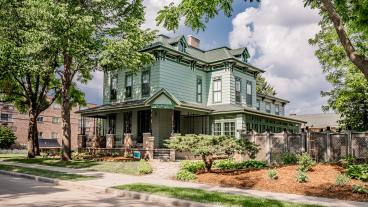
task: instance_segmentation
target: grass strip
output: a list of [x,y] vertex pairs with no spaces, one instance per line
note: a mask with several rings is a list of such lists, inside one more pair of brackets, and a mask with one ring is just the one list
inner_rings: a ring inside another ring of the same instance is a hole
[[143,184],[138,183],[134,184],[121,185],[113,188],[124,190],[147,193],[171,197],[180,199],[187,200],[204,203],[217,204],[229,206],[236,206],[257,207],[261,206],[276,207],[316,207],[319,205],[311,205],[280,201],[276,200],[265,199],[240,195],[219,192],[200,190],[202,189],[189,188],[171,187],[159,185]]
[[150,174],[152,171],[152,169],[148,162],[142,161],[121,162],[117,161],[104,161],[84,160],[80,160],[62,161],[57,158],[48,158],[38,157],[29,159],[24,155],[0,154],[0,159],[4,161],[28,164],[35,164],[51,166],[60,167],[64,167],[76,169],[83,169],[97,171],[115,173],[122,174],[135,175],[139,175]]
[[89,176],[76,174],[61,172],[48,170],[32,168],[20,167],[19,166],[5,165],[0,164],[0,170],[3,170],[13,172],[28,174],[38,176],[63,180],[76,181],[78,181],[92,179],[97,178],[94,176]]

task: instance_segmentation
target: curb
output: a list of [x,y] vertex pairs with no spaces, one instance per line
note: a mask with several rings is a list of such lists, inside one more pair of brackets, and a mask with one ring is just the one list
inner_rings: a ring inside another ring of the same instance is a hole
[[70,181],[59,180],[45,177],[32,175],[21,173],[13,172],[2,170],[0,170],[0,174],[15,177],[19,177],[37,181],[38,182],[52,183],[53,184],[80,189],[87,189],[92,190],[109,194],[112,194],[118,197],[128,198],[142,201],[156,203],[160,203],[166,205],[181,207],[221,207],[221,205],[211,204],[207,204],[196,202],[186,200],[182,200],[174,198],[166,197],[158,195],[154,195],[146,193],[122,190],[111,188],[98,187],[96,186],[78,183]]

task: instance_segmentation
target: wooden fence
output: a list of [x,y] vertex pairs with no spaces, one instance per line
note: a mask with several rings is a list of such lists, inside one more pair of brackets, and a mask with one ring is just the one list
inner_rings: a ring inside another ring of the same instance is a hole
[[287,132],[279,133],[271,133],[267,132],[263,133],[257,133],[253,132],[242,134],[242,138],[255,142],[260,147],[260,151],[256,154],[256,159],[261,160],[266,160],[270,163],[280,162],[283,154],[287,152],[296,154],[304,152],[308,152],[312,158],[318,162],[336,162],[348,155],[352,155],[359,159],[368,160],[368,132],[359,132],[347,131],[336,133],[328,130],[324,132],[311,132],[291,133]]

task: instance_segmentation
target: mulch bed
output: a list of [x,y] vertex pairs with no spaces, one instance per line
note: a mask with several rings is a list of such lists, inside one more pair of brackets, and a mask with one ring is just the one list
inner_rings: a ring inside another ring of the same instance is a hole
[[352,193],[352,185],[362,183],[359,181],[353,180],[345,186],[336,186],[335,183],[337,175],[341,173],[344,169],[337,165],[319,164],[314,166],[312,170],[307,173],[308,177],[308,182],[304,183],[299,183],[296,181],[297,167],[296,165],[285,166],[277,168],[279,178],[276,180],[270,180],[267,175],[267,169],[254,170],[246,172],[221,172],[203,173],[198,175],[198,182],[214,184],[223,186],[227,186],[260,190],[276,192],[297,194],[311,196],[315,196],[333,198],[345,200],[364,201],[368,201],[368,194],[364,194]]

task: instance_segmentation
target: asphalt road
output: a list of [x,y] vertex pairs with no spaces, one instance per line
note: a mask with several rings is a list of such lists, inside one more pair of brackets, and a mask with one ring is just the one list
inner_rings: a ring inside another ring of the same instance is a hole
[[58,206],[73,207],[84,207],[88,206],[109,207],[115,206],[132,207],[141,207],[145,206],[154,207],[165,206],[156,204],[123,198],[117,197],[111,194],[99,193],[89,189],[69,189],[69,187],[59,186],[51,184],[33,181],[28,179],[0,175],[0,207],[11,207],[15,206],[20,207],[37,207],[41,206],[54,207]]

